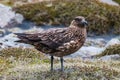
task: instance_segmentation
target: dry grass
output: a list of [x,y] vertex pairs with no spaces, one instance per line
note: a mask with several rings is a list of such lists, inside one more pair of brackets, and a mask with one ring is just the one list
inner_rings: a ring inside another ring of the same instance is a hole
[[82,60],[79,58],[65,58],[65,62],[64,60],[65,66],[65,70],[66,71],[62,72],[59,71],[60,65],[61,64],[57,61],[59,60],[55,58],[54,67],[54,72],[50,72],[50,66],[49,57],[48,59],[45,55],[41,54],[37,51],[33,49],[29,49],[15,48],[8,48],[10,49],[5,49],[1,51],[0,52],[0,78],[4,80],[4,79],[9,80],[103,80],[101,79],[108,80],[119,80],[120,78],[120,61],[107,61],[91,60]]

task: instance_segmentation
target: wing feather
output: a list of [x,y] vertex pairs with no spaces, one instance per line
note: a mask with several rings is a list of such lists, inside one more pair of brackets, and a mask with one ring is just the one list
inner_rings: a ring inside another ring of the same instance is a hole
[[20,33],[16,33],[16,36],[17,34],[18,38],[23,39],[27,39],[27,41],[34,42],[40,44],[42,44],[50,48],[54,49],[58,48],[58,47],[63,45],[65,43],[69,42],[73,39],[76,39],[72,37],[75,37],[73,36],[73,32],[72,31],[70,32],[71,31],[67,28],[61,28],[59,29],[52,29],[41,33],[31,34]]

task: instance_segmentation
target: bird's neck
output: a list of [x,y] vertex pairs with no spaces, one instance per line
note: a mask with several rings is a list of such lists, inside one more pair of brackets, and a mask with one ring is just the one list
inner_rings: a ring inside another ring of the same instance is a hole
[[86,37],[87,36],[86,27],[80,27],[72,25],[69,26],[69,27],[72,31],[73,29],[73,33],[74,32],[77,34],[82,34]]
[[69,27],[71,28],[72,27],[74,28],[78,27],[78,26],[74,24],[75,25],[72,24],[71,23]]
[[86,30],[86,27],[81,27],[73,25],[70,25],[69,28],[73,28],[79,30]]

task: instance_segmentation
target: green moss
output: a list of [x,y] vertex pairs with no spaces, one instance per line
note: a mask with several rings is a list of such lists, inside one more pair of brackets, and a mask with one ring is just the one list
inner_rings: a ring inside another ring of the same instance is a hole
[[73,18],[80,15],[86,17],[86,18],[89,23],[88,31],[91,33],[102,34],[107,34],[111,32],[111,29],[114,34],[120,34],[120,7],[114,6],[109,5],[101,3],[95,0],[77,0],[73,1],[61,0],[54,0],[56,1],[48,2],[44,2],[31,4],[27,4],[22,6],[15,7],[14,10],[15,10],[19,13],[23,14],[26,19],[29,20],[34,21],[36,24],[41,25],[46,25],[44,24],[53,25],[63,25],[68,26]]
[[102,56],[109,55],[119,54],[120,56],[120,44],[115,44],[117,45],[110,46],[103,51],[100,55],[96,55],[100,57]]
[[120,0],[112,0],[118,3],[119,4],[120,4]]

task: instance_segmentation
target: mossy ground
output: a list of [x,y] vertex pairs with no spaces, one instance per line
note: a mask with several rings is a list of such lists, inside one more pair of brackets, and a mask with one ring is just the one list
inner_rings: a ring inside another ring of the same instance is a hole
[[120,4],[120,0],[112,0],[118,3],[119,4]]
[[9,49],[4,49],[1,51],[0,52],[0,74],[3,74],[1,73],[6,72],[6,70],[15,66],[20,63],[21,65],[28,64],[44,63],[44,62],[48,63],[47,62],[49,63],[49,60],[46,58],[48,57],[46,57],[41,53],[34,49],[30,49],[16,48],[7,48]]
[[120,55],[120,44],[117,44],[110,46],[104,50],[101,54],[100,54],[96,56],[100,57],[107,55],[111,55],[118,54]]
[[23,3],[27,3],[29,1],[27,0],[0,0],[0,3],[10,6],[15,6],[15,5],[17,2],[22,3],[20,4],[19,5],[23,4]]
[[70,23],[74,18],[75,17],[80,15],[85,17],[89,23],[89,25],[88,29],[89,33],[102,34],[110,34],[108,33],[120,34],[120,7],[116,6],[113,6],[101,3],[99,1],[95,0],[76,0],[72,1],[66,0],[54,0],[56,1],[47,2],[43,2],[31,4],[27,4],[20,6],[14,8],[17,12],[23,14],[26,19],[34,22],[39,25],[63,25],[68,26]]
[[79,58],[65,58],[64,62],[65,70],[64,72],[60,72],[59,70],[60,66],[59,60],[56,58],[55,57],[54,68],[55,70],[52,72],[50,72],[50,65],[49,58],[47,57],[43,54],[33,49],[29,49],[15,48],[7,48],[9,49],[5,49],[1,51],[0,52],[0,79],[13,80],[103,80],[101,79],[108,80],[119,80],[120,78],[120,61],[106,61],[93,60],[95,61],[87,60],[83,60]]

